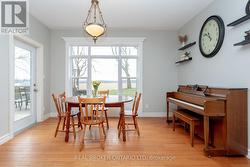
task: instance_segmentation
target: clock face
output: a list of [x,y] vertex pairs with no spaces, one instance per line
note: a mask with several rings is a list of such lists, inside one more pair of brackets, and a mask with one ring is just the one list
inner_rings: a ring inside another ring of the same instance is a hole
[[221,18],[217,16],[211,16],[213,17],[208,18],[203,25],[200,33],[200,37],[199,42],[200,50],[203,56],[208,57],[213,57],[219,50],[223,42],[225,29],[224,26],[224,24]]

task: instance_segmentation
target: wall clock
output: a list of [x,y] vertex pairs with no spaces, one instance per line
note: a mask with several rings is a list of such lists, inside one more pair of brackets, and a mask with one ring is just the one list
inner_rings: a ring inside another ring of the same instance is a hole
[[246,6],[246,14],[249,15],[250,15],[250,0],[249,0]]
[[201,29],[199,39],[199,46],[201,53],[203,56],[208,58],[212,57],[216,55],[220,49],[223,43],[225,34],[225,28],[224,23],[221,17],[217,16],[211,16],[205,21]]

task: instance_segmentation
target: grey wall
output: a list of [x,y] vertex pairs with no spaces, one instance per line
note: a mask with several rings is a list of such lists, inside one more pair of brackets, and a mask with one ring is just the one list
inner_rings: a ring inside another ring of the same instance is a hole
[[[157,31],[135,30],[109,30],[106,37],[147,37],[144,43],[143,56],[143,88],[144,106],[148,103],[148,108],[144,107],[144,112],[161,112],[165,111],[165,92],[176,89],[177,81],[177,74],[176,67],[174,63],[177,53],[176,49],[178,45],[177,37],[177,32],[162,31],[158,30]],[[69,31],[52,31],[51,34],[51,93],[59,92],[64,91],[65,85],[65,43],[62,37],[80,37],[84,36],[81,31],[77,30],[71,30]],[[52,103],[51,108],[54,112],[54,106]]]
[[[0,97],[1,105],[0,120],[1,124],[0,129],[0,137],[5,135],[8,134],[9,130],[9,76],[9,36],[5,35],[0,35],[0,53],[1,58],[0,65],[1,68],[0,73],[0,78],[2,79],[0,83]],[[30,33],[28,36],[44,45],[44,54],[45,58],[44,62],[45,68],[44,66],[45,72],[45,87],[44,91],[45,99],[44,97],[45,103],[45,112],[49,112],[50,110],[50,101],[47,97],[49,96],[50,71],[50,30],[45,26],[34,18],[35,17],[30,16]]]
[[44,83],[44,100],[45,114],[50,112],[50,99],[47,97],[50,97],[50,29],[49,29],[35,18],[31,16],[30,17],[30,31],[28,36],[34,40],[44,45],[44,72],[45,76]]
[[[250,29],[250,21],[248,21],[232,28],[230,27],[226,27],[226,31],[224,43],[219,53],[214,57],[209,59],[201,56],[198,45],[194,46],[191,50],[193,59],[190,63],[183,64],[178,67],[178,84],[203,84],[211,86],[222,87],[241,87],[250,88],[250,79],[249,75],[250,67],[250,45],[243,47],[234,47],[233,44],[242,41],[244,38],[244,32]],[[245,7],[248,0],[216,0],[210,6],[180,29],[179,34],[187,34],[191,42],[192,41],[199,41],[199,33],[202,25],[206,18],[212,15],[220,15],[223,19],[226,25],[231,22],[245,15]],[[250,135],[249,137],[249,144],[250,142]],[[249,99],[248,105],[250,101]]]

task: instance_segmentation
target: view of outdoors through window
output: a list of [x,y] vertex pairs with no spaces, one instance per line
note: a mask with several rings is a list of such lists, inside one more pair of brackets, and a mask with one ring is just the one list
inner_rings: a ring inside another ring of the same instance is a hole
[[100,81],[101,83],[98,90],[109,90],[111,95],[121,94],[129,96],[133,96],[136,90],[137,86],[137,66],[138,54],[137,47],[129,46],[128,47],[122,46],[71,46],[71,53],[72,91],[73,95],[85,95],[92,91],[93,87],[91,85],[92,81]]
[[15,106],[16,110],[15,115],[15,120],[18,120],[29,115],[30,115],[30,106],[31,100],[30,96],[31,82],[31,55],[30,51],[19,47],[15,47]]

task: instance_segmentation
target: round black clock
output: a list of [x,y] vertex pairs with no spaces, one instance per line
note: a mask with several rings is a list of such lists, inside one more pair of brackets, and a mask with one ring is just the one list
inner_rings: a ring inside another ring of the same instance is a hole
[[203,56],[208,58],[212,57],[216,55],[220,49],[223,43],[225,34],[225,26],[223,21],[221,17],[217,16],[211,16],[205,21],[201,29],[199,39],[199,45],[200,51]]
[[250,15],[250,0],[249,0],[246,6],[246,14],[249,15]]

